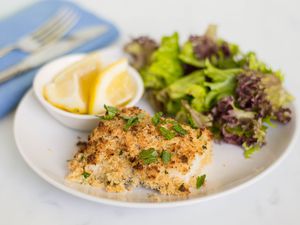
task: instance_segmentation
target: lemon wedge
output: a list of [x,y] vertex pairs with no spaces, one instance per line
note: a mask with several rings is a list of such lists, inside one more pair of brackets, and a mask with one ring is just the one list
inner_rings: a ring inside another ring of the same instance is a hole
[[81,60],[67,67],[58,74],[50,83],[45,86],[44,91],[44,96],[48,102],[57,107],[71,112],[78,113],[88,113],[88,104],[90,97],[90,87],[98,75],[100,68],[100,64],[99,59],[97,54],[93,54],[85,57]]
[[90,99],[89,104],[88,110],[89,114],[98,114],[104,111],[104,104],[112,106],[121,106],[125,105],[136,95],[137,89],[137,85],[134,79],[129,75],[128,71],[129,67],[127,59],[120,59],[110,65],[100,72],[96,78],[94,83],[91,87]]

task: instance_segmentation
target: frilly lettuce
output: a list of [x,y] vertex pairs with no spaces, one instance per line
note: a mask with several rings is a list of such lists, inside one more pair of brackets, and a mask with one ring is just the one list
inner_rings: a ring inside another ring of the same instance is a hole
[[205,68],[205,60],[209,59],[212,64],[220,68],[234,68],[238,66],[240,62],[239,61],[240,56],[241,58],[241,53],[238,46],[236,45],[217,38],[217,27],[213,25],[210,25],[204,35],[200,36],[194,35],[190,36],[189,40],[184,43],[181,50],[179,57],[185,64],[191,65],[200,68]]
[[263,74],[262,72],[253,70],[251,71],[246,71],[241,74],[237,77],[237,86],[235,92],[237,102],[240,108],[257,113],[257,117],[264,118],[269,117],[282,123],[287,123],[291,118],[291,111],[287,108],[288,104],[293,100],[292,96],[283,88],[282,81],[276,75],[272,74]]
[[216,137],[220,137],[223,141],[242,146],[245,151],[245,157],[248,157],[265,143],[265,138],[267,127],[272,125],[270,120],[275,120],[282,123],[288,123],[291,118],[291,111],[288,106],[292,99],[291,95],[283,88],[283,75],[280,70],[276,71],[258,59],[254,52],[250,52],[245,54],[241,52],[238,46],[217,37],[216,26],[209,26],[206,32],[202,35],[191,35],[180,48],[178,33],[162,38],[159,46],[151,39],[147,38],[134,39],[126,50],[134,58],[132,65],[136,67],[142,75],[146,89],[152,103],[156,108],[181,121],[189,123],[193,128],[200,127],[208,127],[212,130]]
[[140,70],[149,64],[152,54],[158,47],[157,43],[152,39],[148,37],[144,36],[142,36],[132,40],[132,41],[124,46],[124,51],[128,53],[131,57],[131,65],[135,68],[139,70]]

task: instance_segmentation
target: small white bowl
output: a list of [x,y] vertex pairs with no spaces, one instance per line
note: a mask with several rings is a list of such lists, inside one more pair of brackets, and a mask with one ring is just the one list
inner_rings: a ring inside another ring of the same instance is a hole
[[[36,96],[39,101],[50,114],[57,120],[64,125],[70,128],[83,131],[90,131],[96,127],[100,119],[92,115],[82,114],[77,114],[65,111],[56,107],[51,104],[44,98],[43,94],[43,90],[44,86],[52,80],[55,75],[65,67],[79,60],[84,57],[84,54],[71,54],[73,55],[68,55],[55,60],[43,66],[38,72],[34,80],[33,84],[33,88]],[[143,82],[141,78],[139,73],[133,68],[129,66],[129,73],[133,78],[137,85],[137,91],[136,96],[125,106],[134,106],[141,98],[143,94],[144,90]],[[113,48],[109,48],[107,49],[101,50],[99,56],[102,63],[108,64],[118,59],[123,56],[120,50]]]

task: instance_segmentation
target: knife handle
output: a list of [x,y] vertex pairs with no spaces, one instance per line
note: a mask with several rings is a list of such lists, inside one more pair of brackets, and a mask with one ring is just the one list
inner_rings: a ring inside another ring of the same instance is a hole
[[26,66],[27,65],[20,63],[22,64],[20,64],[16,66],[12,66],[12,67],[7,69],[2,72],[0,72],[0,84],[8,80],[17,76],[23,72],[27,71],[27,70],[31,69],[30,67]]

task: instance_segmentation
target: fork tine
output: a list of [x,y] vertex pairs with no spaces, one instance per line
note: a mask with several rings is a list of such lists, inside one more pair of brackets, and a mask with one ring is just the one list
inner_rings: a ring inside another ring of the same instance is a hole
[[57,13],[47,21],[35,31],[32,33],[31,37],[34,38],[39,38],[45,35],[50,31],[54,29],[55,29],[56,24],[61,21],[73,11],[68,8],[64,7],[64,8],[59,9]]
[[51,28],[46,32],[38,37],[36,37],[37,41],[41,42],[45,42],[46,39],[49,39],[50,35],[51,37],[55,36],[55,34],[59,33],[60,30],[64,27],[68,28],[69,24],[74,20],[75,22],[75,19],[77,16],[78,15],[73,12],[69,12],[68,14],[63,17],[60,21],[57,21],[57,23],[53,24]]
[[75,25],[78,21],[79,20],[79,16],[75,14],[74,15],[70,17],[56,29],[52,32],[50,33],[42,39],[40,40],[42,44],[46,44],[50,42],[54,41],[64,36],[71,28],[75,26]]

